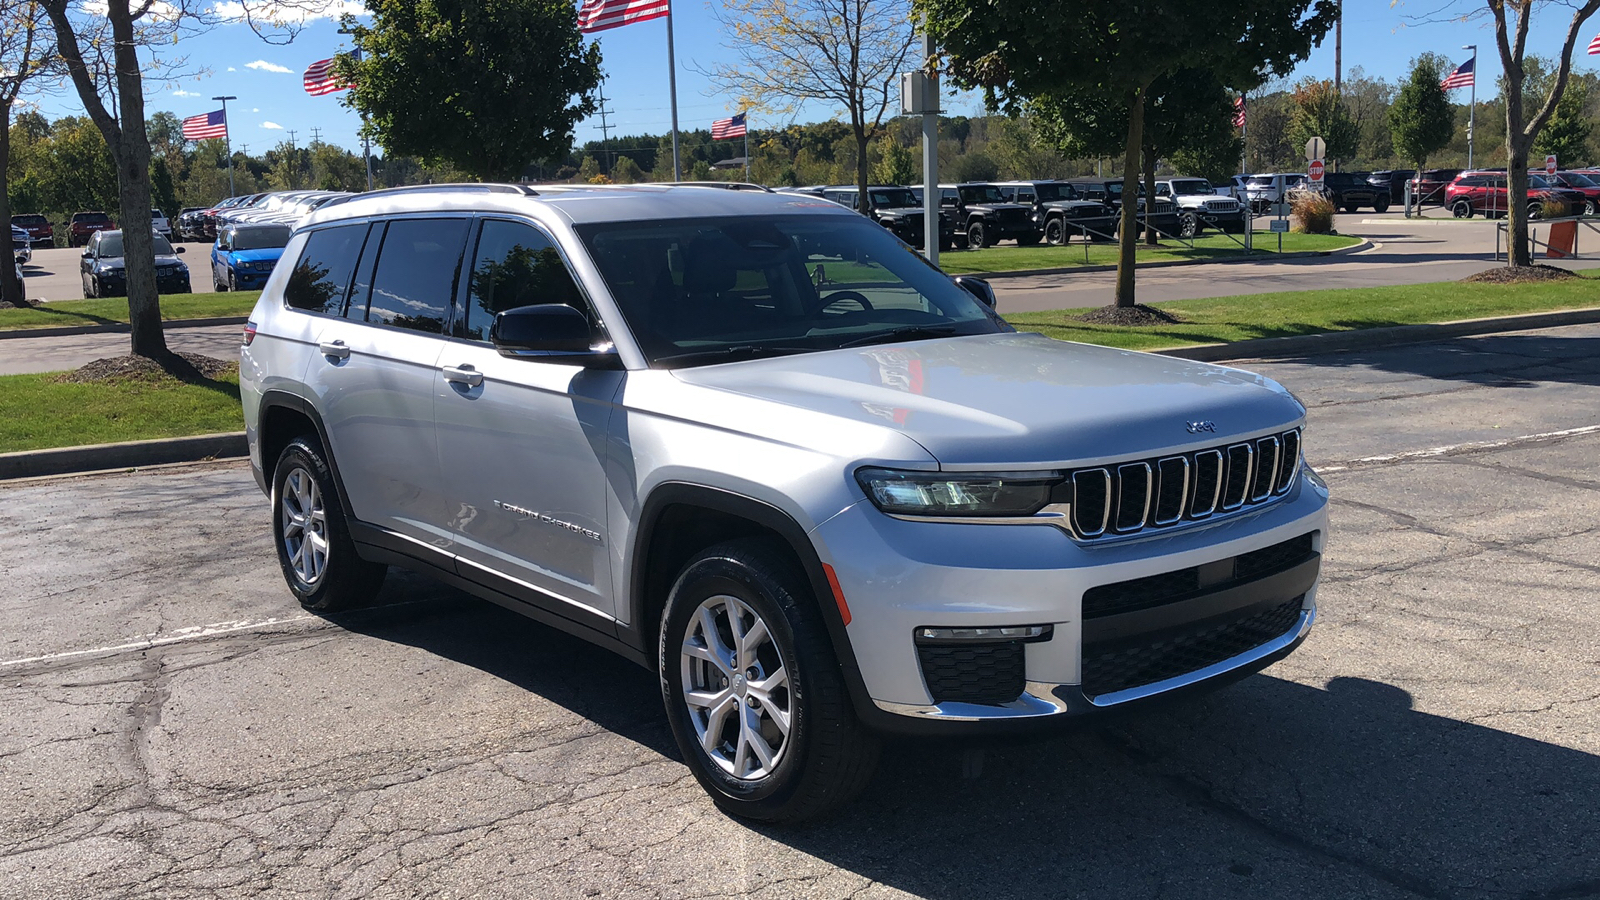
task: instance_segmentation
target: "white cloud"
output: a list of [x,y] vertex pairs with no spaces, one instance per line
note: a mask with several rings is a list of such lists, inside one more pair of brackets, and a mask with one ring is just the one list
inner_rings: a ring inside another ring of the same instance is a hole
[[171,92],[175,95],[173,96],[184,97],[197,97],[201,95],[196,92],[191,92],[180,89],[176,89]]
[[283,126],[270,121],[263,121],[260,127],[271,130],[282,130]]
[[208,10],[209,14],[228,22],[241,22],[247,18],[259,23],[296,25],[320,19],[336,19],[343,15],[365,16],[370,14],[363,4],[354,0],[326,0],[298,3],[286,6],[267,0],[223,0],[212,5]]
[[259,108],[252,108],[252,113],[258,113],[260,112]]
[[286,67],[263,60],[257,60],[246,64],[246,68],[262,71],[283,74],[287,74],[292,73],[292,70]]
[[229,72],[234,72],[238,71],[234,67],[230,66],[231,67],[227,67],[226,71]]

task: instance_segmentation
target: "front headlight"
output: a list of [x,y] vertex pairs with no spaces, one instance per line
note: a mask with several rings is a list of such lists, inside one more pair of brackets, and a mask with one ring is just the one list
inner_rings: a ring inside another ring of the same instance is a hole
[[1050,504],[1052,489],[1063,480],[1054,472],[934,473],[864,468],[856,471],[856,477],[866,494],[881,511],[889,514],[919,516],[1029,516]]

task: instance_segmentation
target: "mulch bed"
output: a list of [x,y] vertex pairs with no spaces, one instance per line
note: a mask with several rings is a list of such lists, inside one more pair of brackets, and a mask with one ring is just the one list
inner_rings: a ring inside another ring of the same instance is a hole
[[1142,304],[1137,304],[1130,307],[1110,306],[1102,307],[1076,317],[1080,321],[1091,324],[1123,326],[1155,326],[1181,323],[1185,320],[1170,313]]
[[198,354],[176,353],[162,361],[146,357],[129,355],[95,360],[73,371],[61,374],[56,380],[65,383],[116,383],[135,382],[158,383],[165,381],[192,383],[212,381],[237,369],[237,362],[229,362]]
[[1553,266],[1536,264],[1528,267],[1516,267],[1508,266],[1489,269],[1461,280],[1466,283],[1511,284],[1558,281],[1581,277],[1571,271]]

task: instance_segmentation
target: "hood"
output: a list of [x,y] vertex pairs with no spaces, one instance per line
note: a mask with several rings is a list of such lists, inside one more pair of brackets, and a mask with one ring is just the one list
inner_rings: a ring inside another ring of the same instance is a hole
[[[1136,458],[1224,444],[1234,438],[1290,428],[1304,417],[1303,407],[1275,382],[1248,372],[1168,357],[1058,341],[1036,334],[997,334],[865,347],[673,371],[682,382],[893,430],[919,443],[946,468],[1068,466],[1115,458]],[[1211,423],[1215,431],[1189,430],[1197,422]]]
[[1027,213],[1031,213],[1032,209],[1030,205],[1016,203],[1003,202],[999,203],[972,203],[966,204],[967,208],[974,209],[982,209],[1000,211],[1015,209]]
[[281,257],[284,248],[259,248],[255,249],[228,251],[228,256],[238,262],[276,261]]
[[1090,207],[1102,209],[1106,209],[1106,205],[1099,201],[1083,199],[1075,200],[1057,200],[1044,202],[1041,206],[1051,209],[1072,209]]

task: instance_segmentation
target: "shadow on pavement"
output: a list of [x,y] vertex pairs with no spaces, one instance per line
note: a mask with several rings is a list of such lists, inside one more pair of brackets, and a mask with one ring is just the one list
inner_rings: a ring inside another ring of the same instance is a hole
[[[1262,674],[1192,703],[1152,709],[1116,722],[1041,739],[982,743],[891,740],[869,791],[836,819],[803,828],[749,826],[757,833],[833,866],[914,895],[955,900],[978,897],[1262,896],[1587,897],[1600,892],[1600,757],[1503,731],[1416,711],[1407,691],[1375,681],[1340,676],[1319,689]],[[418,647],[518,685],[670,758],[676,758],[652,673],[571,637],[421,579],[397,574],[384,600],[420,602],[344,615],[339,624],[361,633]]]
[[1542,381],[1593,386],[1600,385],[1600,335],[1561,335],[1528,332],[1499,334],[1442,341],[1427,344],[1334,353],[1275,360],[1280,363],[1325,368],[1361,368],[1500,387],[1530,387]]

